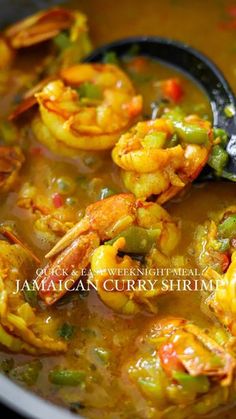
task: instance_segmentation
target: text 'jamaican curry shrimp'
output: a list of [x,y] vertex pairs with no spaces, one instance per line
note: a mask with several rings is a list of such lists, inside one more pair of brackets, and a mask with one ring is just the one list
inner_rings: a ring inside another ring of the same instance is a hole
[[196,178],[207,162],[211,148],[213,139],[213,131],[209,122],[201,119],[195,115],[186,116],[178,109],[168,112],[162,117],[155,120],[140,122],[128,132],[122,135],[111,153],[114,161],[122,170],[122,176],[125,187],[139,198],[146,198],[157,194],[159,203],[163,203],[175,195]]
[[227,332],[222,329],[221,333],[222,337],[220,345],[217,340],[217,332],[219,336],[219,328],[212,328],[210,332],[200,328],[187,320],[179,318],[167,318],[152,321],[148,328],[136,341],[136,352],[123,367],[123,377],[126,387],[135,390],[130,392],[135,398],[136,408],[141,417],[170,419],[174,417],[180,419],[203,416],[235,400],[235,392],[233,379],[235,371],[235,360],[227,346],[228,339]]
[[35,95],[38,103],[40,116],[33,124],[33,130],[36,138],[50,148],[57,152],[64,146],[73,149],[75,154],[77,150],[104,150],[112,148],[120,135],[134,123],[142,110],[142,97],[136,95],[132,83],[122,70],[112,64],[79,64],[63,70],[59,73],[61,78],[53,81],[46,85],[43,90]]
[[56,339],[56,334],[52,327],[47,327],[46,322],[45,313],[40,313],[37,307],[37,297],[34,290],[26,289],[25,292],[17,292],[18,288],[21,289],[25,281],[30,281],[39,262],[35,256],[24,246],[20,242],[11,232],[4,230],[4,236],[10,237],[12,244],[0,239],[0,339],[0,344],[7,349],[13,352],[26,352],[32,354],[58,352],[66,350],[66,345],[62,342]]
[[[119,194],[95,203],[87,207],[84,218],[67,233],[46,256],[50,261],[37,280],[40,290],[40,297],[49,305],[58,300],[66,292],[66,288],[73,286],[85,269],[91,265],[92,276],[89,280],[94,283],[100,297],[104,303],[114,310],[125,313],[133,313],[138,311],[140,306],[144,305],[148,310],[155,311],[155,304],[151,304],[151,298],[161,293],[159,288],[145,292],[136,290],[135,283],[140,275],[135,270],[143,266],[137,259],[137,255],[145,257],[145,265],[149,267],[158,266],[166,262],[179,241],[180,233],[178,225],[165,210],[155,203],[139,201],[132,194]],[[118,292],[105,289],[104,284],[111,274],[109,268],[125,272],[117,278],[116,274],[110,279],[115,279],[124,284],[124,288]],[[132,269],[135,271],[133,288],[129,290],[125,285]],[[136,255],[136,259],[131,257]]]

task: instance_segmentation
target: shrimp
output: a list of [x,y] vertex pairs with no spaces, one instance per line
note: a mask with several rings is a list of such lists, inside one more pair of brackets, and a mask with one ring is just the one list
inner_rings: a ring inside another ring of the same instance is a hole
[[[9,119],[14,119],[37,103],[33,93],[40,90],[49,80],[54,79],[59,70],[80,62],[84,57],[90,53],[92,47],[88,34],[87,20],[86,16],[78,11],[74,11],[58,7],[44,10],[18,22],[7,28],[3,33],[0,39],[0,43],[1,61],[0,65],[1,73],[1,78],[4,82],[1,87],[1,92],[8,92],[5,87],[15,85],[15,93],[22,97],[22,102],[9,114]],[[28,72],[18,69],[13,68],[12,63],[27,47],[34,48],[46,41],[43,57],[39,50],[38,58],[35,63],[32,63],[32,70]],[[29,89],[29,85],[34,87]]]
[[194,243],[194,250],[198,265],[203,269],[207,266],[209,266],[220,274],[223,274],[227,269],[230,263],[232,253],[234,252],[236,245],[236,206],[231,206],[224,209],[224,210],[212,215],[212,219],[207,221],[202,225],[197,227]]
[[16,244],[10,244],[6,241],[0,240],[0,290],[1,294],[0,305],[0,343],[6,348],[14,352],[26,352],[32,354],[58,352],[66,350],[66,345],[62,342],[53,338],[54,337],[40,332],[40,323],[42,320],[36,308],[31,306],[25,297],[21,289],[25,281],[29,280],[33,275],[36,265],[37,257],[32,258],[32,253],[24,246],[20,242],[14,235],[9,233],[11,238]]
[[97,151],[111,149],[122,133],[135,123],[142,110],[142,95],[136,95],[133,85],[127,75],[115,65],[107,64],[78,64],[62,70],[57,78],[52,79],[48,82],[39,84],[37,89],[27,96],[23,102],[10,114],[9,119],[17,118],[38,103],[40,111],[32,121],[32,130],[38,140],[55,153],[71,157],[77,155],[79,150],[92,150]]
[[204,277],[214,282],[215,284],[215,289],[211,295],[206,299],[206,302],[223,325],[229,329],[233,336],[236,336],[236,286],[235,282],[236,274],[236,252],[234,251],[231,258],[231,262],[228,268],[224,274],[220,274],[212,268],[210,267],[207,268],[204,273]]
[[[127,255],[119,256],[117,252],[122,252],[127,243],[124,237],[120,237],[111,245],[106,244],[98,247],[93,253],[91,260],[91,276],[90,281],[96,284],[96,288],[99,296],[103,303],[115,311],[125,314],[135,314],[144,308],[153,313],[157,313],[157,306],[153,298],[164,293],[161,287],[156,286],[154,290],[148,281],[150,282],[152,275],[142,275],[142,268],[147,267],[151,268],[147,263],[144,265],[140,262]],[[142,283],[142,289],[138,289]]]
[[125,187],[134,194],[138,198],[147,198],[153,195],[157,196],[157,202],[162,204],[182,190],[188,183],[193,181],[207,162],[210,151],[213,138],[213,132],[209,122],[205,121],[194,115],[186,116],[180,115],[171,111],[162,117],[155,120],[140,122],[129,131],[121,136],[114,148],[112,152],[112,157],[114,161],[122,170],[122,177]]
[[[52,249],[46,256],[49,261],[42,273],[36,280],[40,287],[40,296],[48,305],[52,304],[64,295],[69,286],[72,287],[92,261],[97,270],[100,263],[107,265],[111,261],[116,265],[116,254],[120,248],[124,253],[147,254],[156,248],[165,256],[169,256],[179,242],[180,232],[177,222],[173,220],[165,210],[155,203],[138,200],[131,194],[118,194],[97,202],[87,207],[85,215]],[[120,264],[127,266],[139,266],[127,256]],[[100,246],[103,242],[107,244],[107,248]],[[100,254],[104,255],[105,259],[101,260]]]
[[8,146],[0,146],[0,193],[4,193],[9,191],[9,190],[13,189],[16,184],[18,177],[19,172],[25,160],[23,154],[20,149],[20,148],[16,146],[12,147]]
[[85,15],[77,11],[73,11],[57,7],[50,9],[41,11],[14,24],[6,29],[4,33],[5,38],[12,49],[14,51],[32,46],[48,40],[54,40],[54,46],[57,46],[60,52],[60,57],[57,58],[61,66],[65,67],[79,61],[91,51],[91,45],[87,34],[88,30],[87,25],[87,20]]
[[79,150],[105,150],[113,147],[116,141],[122,133],[131,126],[142,111],[142,99],[140,95],[136,95],[133,87],[129,79],[121,69],[114,65],[106,64],[79,64],[61,71],[61,79],[55,80],[49,83],[39,92],[35,94],[39,107],[40,119],[44,125],[38,123],[33,125],[34,133],[39,141],[43,141],[48,146],[56,150],[56,144],[59,148],[66,146],[74,151]]
[[236,245],[236,206],[232,205],[216,213],[212,213],[211,220],[206,221],[203,225],[199,226],[196,231],[193,247],[190,251],[194,251],[197,263],[203,271],[202,276],[212,282],[211,288],[214,291],[205,298],[205,302],[211,309],[223,325],[228,328],[233,335],[236,336],[236,298],[235,283],[236,261],[236,253],[235,249]]
[[[123,378],[126,384],[126,388],[130,386],[135,387],[137,391],[129,392],[135,395],[135,401],[139,400],[138,411],[146,402],[156,417],[170,418],[174,416],[182,419],[209,413],[220,406],[236,399],[233,381],[236,363],[234,358],[229,349],[218,344],[216,338],[217,332],[213,330],[207,333],[197,326],[184,319],[178,318],[167,318],[154,320],[142,335],[138,337],[136,344],[136,352],[123,367]],[[227,333],[222,331],[225,337],[227,343]]]

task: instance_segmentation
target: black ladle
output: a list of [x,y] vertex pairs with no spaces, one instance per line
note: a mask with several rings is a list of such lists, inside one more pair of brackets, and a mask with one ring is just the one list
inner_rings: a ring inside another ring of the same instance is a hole
[[170,39],[155,37],[144,36],[140,37],[130,37],[107,44],[96,49],[84,60],[87,62],[101,62],[107,52],[115,52],[118,57],[122,58],[128,54],[133,46],[137,46],[138,55],[148,56],[165,62],[184,72],[196,81],[206,93],[210,102],[213,118],[213,123],[214,127],[222,128],[229,134],[229,141],[227,147],[227,151],[229,155],[229,162],[224,171],[227,178],[227,173],[234,174],[236,179],[236,114],[229,118],[225,113],[225,107],[229,105],[236,110],[236,100],[232,91],[228,83],[221,72],[214,63],[203,54],[188,45]]

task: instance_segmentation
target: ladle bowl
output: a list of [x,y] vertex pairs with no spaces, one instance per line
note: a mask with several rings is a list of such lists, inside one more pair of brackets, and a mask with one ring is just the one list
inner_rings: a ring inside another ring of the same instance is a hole
[[232,117],[228,117],[225,111],[226,107],[230,106],[233,110],[236,109],[236,99],[230,86],[217,66],[206,56],[200,52],[186,44],[173,40],[165,38],[145,36],[125,38],[102,46],[94,50],[85,60],[87,62],[101,62],[107,53],[114,52],[120,58],[127,56],[134,45],[137,49],[138,55],[147,56],[170,65],[183,72],[190,77],[201,87],[208,97],[211,107],[214,127],[225,129],[229,136],[229,141],[227,147],[227,151],[229,155],[229,161],[224,171],[226,179],[228,173],[236,175],[236,115],[232,115]]

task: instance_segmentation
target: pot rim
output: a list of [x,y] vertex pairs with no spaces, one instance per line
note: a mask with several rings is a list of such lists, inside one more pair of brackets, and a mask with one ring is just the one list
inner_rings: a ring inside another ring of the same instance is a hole
[[73,413],[48,401],[17,385],[8,378],[1,374],[0,375],[0,401],[5,405],[16,412],[22,415],[31,419],[52,419],[53,417],[57,419],[82,419],[82,416]]

